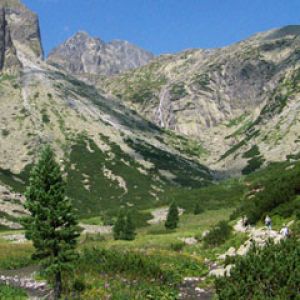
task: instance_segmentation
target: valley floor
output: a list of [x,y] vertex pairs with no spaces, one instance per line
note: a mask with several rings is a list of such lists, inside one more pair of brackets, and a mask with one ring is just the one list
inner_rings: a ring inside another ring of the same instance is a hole
[[[162,222],[138,229],[136,239],[132,241],[115,241],[110,233],[87,233],[82,234],[78,248],[84,258],[78,265],[74,273],[76,285],[82,284],[82,290],[77,291],[83,299],[170,299],[189,300],[195,299],[204,300],[214,298],[213,278],[210,274],[218,275],[225,271],[222,255],[226,253],[230,256],[233,248],[237,250],[242,248],[250,238],[256,237],[262,241],[266,241],[271,236],[280,237],[276,230],[268,232],[262,227],[257,229],[253,228],[246,231],[240,224],[233,220],[231,223],[235,230],[227,241],[220,246],[209,248],[203,246],[202,235],[212,226],[222,220],[227,220],[232,212],[232,208],[208,211],[200,215],[184,214],[180,217],[179,227],[174,231],[166,231]],[[0,233],[0,273],[3,283],[10,278],[23,283],[22,289],[26,291],[28,296],[49,295],[49,290],[40,276],[32,273],[37,270],[30,258],[33,249],[31,244],[21,239],[13,241],[7,241],[8,236],[22,237],[22,231],[6,231]],[[76,299],[76,293],[71,291],[70,284],[71,278],[66,278],[67,286],[65,292]],[[0,296],[4,287],[0,285]],[[275,228],[279,228],[279,224],[275,224]],[[121,255],[125,255],[122,262]]]

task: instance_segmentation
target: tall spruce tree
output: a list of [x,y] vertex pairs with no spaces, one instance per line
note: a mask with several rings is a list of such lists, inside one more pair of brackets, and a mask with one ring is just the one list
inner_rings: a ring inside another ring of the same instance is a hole
[[26,237],[32,241],[35,251],[33,258],[39,260],[46,273],[53,277],[54,281],[54,295],[55,299],[60,299],[62,291],[62,272],[73,269],[73,261],[77,258],[77,254],[75,250],[77,239],[80,234],[80,230],[70,201],[65,195],[65,185],[59,165],[55,162],[55,156],[50,146],[45,146],[41,151],[39,160],[33,168],[31,172],[29,184],[25,194],[26,198],[25,207],[31,214],[23,220],[23,224],[26,231]]
[[136,239],[135,238],[135,227],[130,213],[127,213],[125,225],[124,230],[123,239],[128,241]]
[[179,220],[179,211],[177,206],[175,202],[174,202],[170,205],[167,217],[165,224],[165,228],[168,229],[173,229],[177,228],[177,227]]
[[123,210],[120,210],[116,221],[113,227],[113,231],[114,239],[117,240],[123,239],[124,231],[125,226],[126,222],[125,214]]
[[132,220],[131,214],[122,210],[121,210],[118,215],[115,225],[113,227],[114,240],[126,240],[130,241],[135,239],[135,234],[136,236],[135,230],[135,226]]

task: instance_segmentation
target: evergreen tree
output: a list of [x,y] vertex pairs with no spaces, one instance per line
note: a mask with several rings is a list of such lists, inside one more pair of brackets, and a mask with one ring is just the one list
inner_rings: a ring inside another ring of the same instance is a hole
[[59,299],[62,291],[62,271],[67,271],[73,268],[72,262],[77,258],[77,254],[75,250],[80,231],[70,200],[65,195],[65,185],[59,165],[55,162],[55,156],[50,146],[45,146],[41,152],[39,160],[32,170],[30,176],[30,180],[25,195],[26,199],[25,208],[30,212],[30,216],[24,218],[23,223],[26,233],[28,239],[32,240],[35,251],[32,258],[40,260],[46,274],[54,277],[54,295],[55,299]]
[[113,228],[114,238],[116,240],[134,240],[135,238],[135,227],[130,214],[125,212],[121,210],[118,215],[118,217],[115,224]]
[[123,240],[134,240],[135,238],[135,228],[134,224],[132,220],[131,214],[128,213],[126,219],[124,230]]
[[178,208],[175,202],[174,202],[170,205],[167,217],[165,224],[166,229],[173,229],[177,228],[177,227],[179,220],[179,213]]
[[203,208],[198,204],[200,203],[196,203],[194,210],[194,215],[198,215],[204,212]]
[[113,231],[114,239],[117,240],[123,239],[124,234],[124,230],[126,223],[126,221],[124,211],[120,210],[116,221],[113,227]]

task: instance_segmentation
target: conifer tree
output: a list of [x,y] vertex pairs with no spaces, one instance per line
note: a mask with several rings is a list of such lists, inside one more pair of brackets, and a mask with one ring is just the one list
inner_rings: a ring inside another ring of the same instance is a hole
[[54,295],[55,299],[60,299],[62,290],[62,272],[73,269],[73,261],[77,258],[77,254],[75,250],[77,239],[80,234],[80,230],[70,201],[65,195],[65,185],[59,165],[55,162],[55,156],[50,146],[45,146],[41,152],[39,160],[32,170],[30,176],[30,180],[25,195],[26,198],[25,207],[31,214],[23,220],[23,224],[26,231],[26,238],[32,240],[35,251],[32,258],[38,259],[44,268],[45,273],[54,277]]
[[178,208],[175,202],[174,202],[170,205],[167,217],[165,224],[166,229],[173,229],[177,228],[177,227],[179,220],[179,213]]
[[130,214],[125,212],[121,210],[118,215],[116,222],[113,228],[114,238],[116,240],[134,240],[136,235],[135,230],[135,226],[132,220],[132,218]]
[[113,227],[113,231],[114,239],[117,240],[123,239],[124,231],[125,226],[126,222],[124,211],[120,210],[116,221]]
[[132,220],[131,214],[128,213],[126,217],[126,221],[125,223],[123,239],[126,240],[134,240],[135,238],[135,228],[134,224]]

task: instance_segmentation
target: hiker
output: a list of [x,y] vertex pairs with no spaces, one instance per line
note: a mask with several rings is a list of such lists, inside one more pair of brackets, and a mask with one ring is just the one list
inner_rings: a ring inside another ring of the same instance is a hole
[[265,221],[265,225],[270,231],[272,228],[272,222],[271,218],[267,215],[266,214]]
[[249,225],[249,221],[247,217],[248,216],[243,216],[242,221],[243,226],[247,229],[248,229],[248,228],[250,224]]
[[290,235],[290,231],[287,225],[284,224],[283,228],[280,230],[280,233],[284,238],[288,238]]

